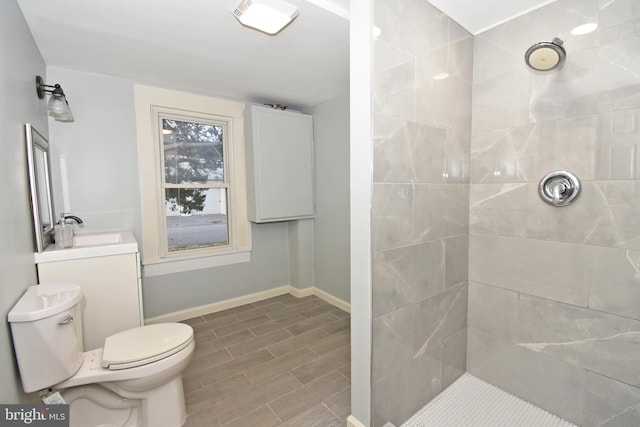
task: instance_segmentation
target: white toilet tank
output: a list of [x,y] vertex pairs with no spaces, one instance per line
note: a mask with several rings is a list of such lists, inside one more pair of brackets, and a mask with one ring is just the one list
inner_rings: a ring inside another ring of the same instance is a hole
[[72,376],[80,367],[83,357],[81,306],[82,294],[80,286],[72,284],[61,283],[59,284],[42,284],[29,287],[8,314],[14,347],[24,391],[28,393],[52,386]]

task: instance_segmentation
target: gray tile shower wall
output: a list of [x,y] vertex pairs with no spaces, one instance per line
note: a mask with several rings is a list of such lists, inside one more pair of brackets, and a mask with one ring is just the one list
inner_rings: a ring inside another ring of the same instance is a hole
[[469,160],[470,152],[473,37],[461,27],[424,0],[374,0],[374,23],[382,32],[374,44],[373,109],[374,157],[373,177],[373,274],[372,425],[378,427],[389,421],[398,426],[466,371],[467,334],[469,195]]
[[[467,367],[469,372],[583,427],[640,425],[640,161],[640,3],[636,0],[559,0],[551,4],[474,37],[473,110],[470,163],[469,235],[469,265]],[[537,193],[538,181],[548,172],[560,169],[573,171],[583,183],[582,193],[572,206],[557,208],[543,203]],[[562,38],[568,56],[562,69],[545,73],[530,71],[522,58],[529,45],[556,37]],[[571,29],[588,21],[598,22],[597,31],[580,36],[570,34]]]

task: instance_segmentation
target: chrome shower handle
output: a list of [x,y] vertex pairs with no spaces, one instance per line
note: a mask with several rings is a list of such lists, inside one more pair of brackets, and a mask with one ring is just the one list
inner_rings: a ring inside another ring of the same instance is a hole
[[580,191],[580,182],[576,176],[572,173],[564,170],[560,170],[551,172],[544,176],[541,180],[538,186],[538,193],[543,201],[553,206],[560,207],[566,206],[574,202]]

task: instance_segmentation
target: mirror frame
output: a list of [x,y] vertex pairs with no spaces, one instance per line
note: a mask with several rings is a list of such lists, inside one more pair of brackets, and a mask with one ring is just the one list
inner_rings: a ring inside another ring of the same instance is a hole
[[[27,158],[30,192],[30,201],[35,235],[36,251],[41,253],[52,241],[52,233],[54,225],[54,210],[52,194],[52,186],[49,147],[48,140],[28,123],[25,123],[25,137],[27,152]],[[43,160],[40,165],[37,161],[39,155],[43,156]],[[46,207],[40,204],[41,200],[46,202]],[[49,223],[44,223],[44,219]]]

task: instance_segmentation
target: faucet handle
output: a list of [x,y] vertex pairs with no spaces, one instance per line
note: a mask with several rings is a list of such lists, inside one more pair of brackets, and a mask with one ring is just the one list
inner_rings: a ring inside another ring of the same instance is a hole
[[69,213],[62,213],[63,219],[65,220],[69,219],[74,221],[78,224],[83,224],[83,220],[77,216],[73,215],[72,215]]

